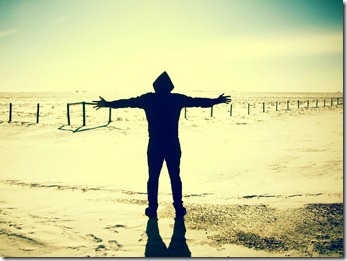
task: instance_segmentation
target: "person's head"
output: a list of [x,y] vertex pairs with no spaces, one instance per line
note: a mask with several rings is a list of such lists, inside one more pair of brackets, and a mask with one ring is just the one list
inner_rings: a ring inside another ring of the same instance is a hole
[[174,88],[174,86],[169,76],[165,70],[154,82],[153,85],[153,87],[156,93],[170,93]]

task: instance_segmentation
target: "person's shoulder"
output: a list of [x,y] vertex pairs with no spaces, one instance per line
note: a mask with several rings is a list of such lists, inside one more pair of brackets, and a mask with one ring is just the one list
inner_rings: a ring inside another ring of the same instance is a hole
[[142,93],[141,97],[144,96],[149,96],[155,94],[152,92],[148,92],[143,94]]
[[186,95],[178,93],[173,93],[170,95],[173,95],[173,97],[180,99],[188,97]]
[[187,103],[189,98],[186,95],[178,93],[172,93],[173,100],[175,104],[181,107],[185,107]]
[[143,94],[139,96],[138,95],[138,100],[142,107],[143,106],[145,107],[151,104],[155,98],[155,93],[148,92],[148,93]]
[[138,97],[142,98],[146,98],[153,97],[154,93],[150,92],[143,94]]

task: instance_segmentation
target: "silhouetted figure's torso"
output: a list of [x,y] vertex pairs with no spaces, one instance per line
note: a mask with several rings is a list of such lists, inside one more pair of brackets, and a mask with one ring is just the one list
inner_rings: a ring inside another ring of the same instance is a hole
[[166,143],[170,142],[174,142],[178,140],[178,124],[182,107],[210,107],[216,104],[216,99],[204,98],[193,98],[185,95],[172,93],[148,93],[138,97],[122,100],[113,101],[110,105],[111,107],[122,108],[128,107],[137,108],[141,108],[145,111],[148,123],[148,129],[149,137],[152,142]]
[[164,142],[177,141],[178,137],[178,125],[180,114],[183,104],[183,96],[174,94],[153,94],[155,93],[145,95],[144,98],[146,101],[143,108],[145,111],[148,123],[148,127],[149,137],[151,141]]

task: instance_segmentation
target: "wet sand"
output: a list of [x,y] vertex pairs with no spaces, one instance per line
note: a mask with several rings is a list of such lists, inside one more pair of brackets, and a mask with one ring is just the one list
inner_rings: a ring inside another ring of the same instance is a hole
[[[97,189],[71,188],[40,184],[29,184],[12,181],[0,184],[2,193],[11,194],[11,197],[4,197],[0,203],[1,213],[0,252],[2,256],[13,257],[140,257],[145,255],[149,238],[146,232],[148,219],[142,214],[146,205],[146,201],[130,197],[125,197],[125,193],[109,192]],[[313,257],[324,256],[341,257],[343,253],[343,204],[307,204],[301,207],[287,208],[272,207],[264,204],[229,204],[223,205],[186,203],[188,213],[184,223],[186,230],[182,235],[192,257]],[[174,228],[174,210],[170,203],[165,203],[160,206],[158,217],[159,234],[167,248],[171,244]]]

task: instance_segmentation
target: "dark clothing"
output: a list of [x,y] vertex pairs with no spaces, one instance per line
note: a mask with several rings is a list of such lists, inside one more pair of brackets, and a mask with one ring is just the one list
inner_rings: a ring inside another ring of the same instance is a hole
[[185,107],[210,107],[218,103],[217,99],[201,98],[193,98],[181,94],[161,93],[148,93],[138,97],[127,99],[118,100],[106,103],[106,107],[117,108],[125,108],[127,107],[144,109],[147,118],[148,124],[149,141],[147,153],[148,159],[149,177],[147,185],[149,208],[156,211],[158,204],[158,182],[164,159],[166,162],[170,177],[175,210],[183,208],[182,201],[182,183],[179,175],[180,171],[180,164],[181,150],[178,135],[178,125],[181,109]]
[[149,138],[154,141],[161,142],[173,141],[178,139],[178,125],[181,109],[185,107],[210,107],[217,104],[217,99],[201,98],[193,98],[182,94],[162,93],[148,93],[138,97],[127,99],[118,100],[107,103],[107,107],[118,108],[124,108],[128,107],[135,108],[140,108],[144,109],[147,117]]
[[148,160],[148,164],[149,178],[147,183],[148,199],[150,209],[158,209],[158,192],[159,178],[163,163],[165,159],[169,174],[171,183],[172,193],[174,205],[175,209],[182,207],[182,183],[180,177],[180,166],[181,150],[179,140],[162,144],[155,143],[150,140],[148,145],[147,156]]

